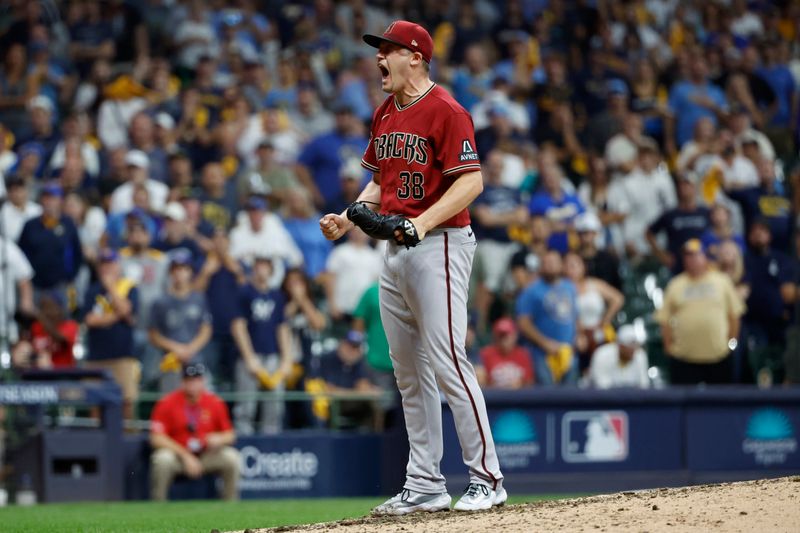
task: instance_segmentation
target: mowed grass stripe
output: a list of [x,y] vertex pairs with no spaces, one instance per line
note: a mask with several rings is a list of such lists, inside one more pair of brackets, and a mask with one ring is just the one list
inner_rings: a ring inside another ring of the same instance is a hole
[[[189,501],[162,503],[142,502],[43,504],[31,507],[0,507],[0,530],[4,533],[57,532],[84,533],[208,533],[213,529],[227,531],[329,521],[364,516],[376,505],[382,502],[384,498],[344,498],[340,499],[299,499],[255,500],[235,502],[207,501]],[[511,496],[508,503],[518,503],[567,497],[563,495],[538,495],[534,496]]]

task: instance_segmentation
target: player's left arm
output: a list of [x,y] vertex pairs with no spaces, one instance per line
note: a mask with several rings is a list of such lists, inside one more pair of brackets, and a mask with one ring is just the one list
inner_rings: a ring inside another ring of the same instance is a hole
[[464,173],[458,176],[447,191],[443,194],[441,198],[417,217],[409,219],[414,225],[421,240],[427,233],[468,207],[483,190],[483,180],[481,172],[477,170]]

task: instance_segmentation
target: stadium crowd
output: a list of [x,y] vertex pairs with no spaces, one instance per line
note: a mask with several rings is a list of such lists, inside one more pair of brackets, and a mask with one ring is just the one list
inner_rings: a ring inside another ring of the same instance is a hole
[[[360,41],[365,32],[380,33],[396,18],[420,22],[436,42],[431,74],[472,114],[486,187],[472,207],[473,227],[479,241],[472,281],[468,345],[485,386],[512,389],[543,385],[646,386],[662,383],[758,383],[763,386],[800,381],[797,213],[800,205],[797,163],[800,1],[689,0],[315,1],[230,0],[9,0],[0,11],[0,194],[1,336],[10,342],[10,358],[2,363],[15,369],[83,366],[109,370],[122,387],[130,417],[140,390],[171,391],[180,383],[183,365],[203,362],[217,391],[293,390],[374,392],[393,388],[391,364],[378,310],[382,244],[355,230],[342,243],[325,241],[317,223],[323,213],[343,211],[371,176],[360,166],[373,111],[384,98],[373,50]],[[233,408],[237,433],[280,430],[290,413],[244,400]],[[325,418],[325,405],[316,404],[312,415]]]

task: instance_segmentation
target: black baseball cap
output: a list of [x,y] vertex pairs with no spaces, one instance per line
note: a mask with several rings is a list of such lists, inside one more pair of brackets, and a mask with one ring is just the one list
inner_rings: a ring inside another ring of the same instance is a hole
[[206,366],[202,363],[196,362],[184,364],[182,370],[182,374],[183,378],[190,378],[203,377],[207,374],[207,370]]

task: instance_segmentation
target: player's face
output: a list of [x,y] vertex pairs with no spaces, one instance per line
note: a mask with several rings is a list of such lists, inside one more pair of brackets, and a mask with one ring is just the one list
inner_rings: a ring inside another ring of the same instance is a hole
[[383,91],[387,93],[396,93],[400,91],[404,88],[410,69],[410,60],[413,54],[409,50],[388,42],[383,42],[379,48],[376,56],[378,67],[381,73],[381,86]]

